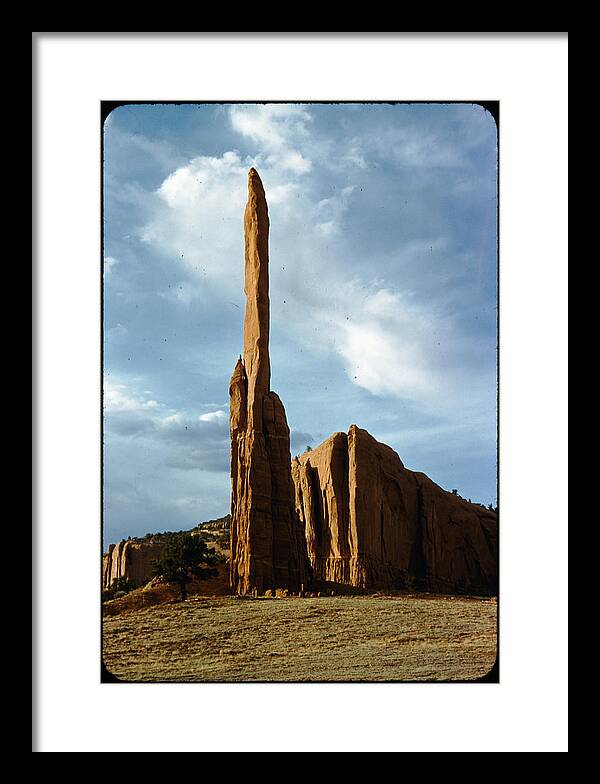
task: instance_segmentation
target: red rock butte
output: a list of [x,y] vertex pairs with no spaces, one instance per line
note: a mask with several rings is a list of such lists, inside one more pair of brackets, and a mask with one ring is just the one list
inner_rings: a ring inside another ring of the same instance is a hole
[[294,593],[313,587],[350,586],[363,589],[410,587],[434,592],[491,595],[497,592],[497,513],[443,490],[425,475],[407,470],[393,449],[377,441],[367,432],[352,424],[348,433],[336,433],[315,449],[291,461],[289,428],[281,399],[270,390],[268,210],[263,184],[255,169],[250,169],[248,177],[248,199],[244,214],[246,303],[243,358],[238,359],[230,383],[231,476],[232,480],[230,586],[235,593],[246,594],[281,589]]
[[147,542],[135,540],[122,540],[116,544],[110,544],[107,553],[103,555],[102,568],[102,589],[108,589],[114,581],[120,578],[124,578],[132,582],[137,586],[141,586],[152,577],[152,567],[155,560],[159,558],[164,548],[164,542]]

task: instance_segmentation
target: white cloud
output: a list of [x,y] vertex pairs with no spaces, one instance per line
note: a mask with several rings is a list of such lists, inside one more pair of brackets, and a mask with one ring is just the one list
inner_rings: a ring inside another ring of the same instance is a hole
[[254,105],[250,104],[231,107],[229,115],[232,126],[235,130],[252,139],[265,147],[286,147],[289,143],[291,137],[300,138],[308,136],[308,126],[312,121],[312,117],[306,108],[298,104],[274,104]]
[[109,275],[112,269],[120,263],[116,258],[109,256],[105,256],[104,261],[105,275]]
[[[354,137],[336,150],[313,136],[308,109],[299,105],[235,106],[228,111],[232,128],[256,143],[255,155],[244,158],[234,149],[218,157],[198,156],[170,174],[155,193],[154,215],[141,231],[143,240],[161,250],[175,270],[186,270],[187,280],[178,277],[164,296],[188,306],[200,300],[208,306],[214,301],[240,301],[243,283],[243,241],[242,218],[247,195],[247,169],[256,165],[263,180],[272,214],[271,264],[285,264],[287,280],[281,275],[271,275],[271,301],[286,301],[287,319],[277,327],[314,354],[332,353],[342,363],[351,382],[375,395],[412,399],[425,406],[449,394],[438,367],[438,334],[452,335],[452,323],[426,302],[418,306],[406,290],[402,295],[381,281],[368,280],[368,264],[358,267],[345,240],[344,226],[358,188],[350,178],[368,165],[363,153],[365,140]],[[383,132],[372,144],[385,146],[386,155],[410,166],[451,166],[458,162],[456,149],[426,133],[420,135],[407,126]],[[306,162],[316,156],[320,163],[347,173],[341,188],[319,193],[301,184]],[[398,265],[448,248],[444,236],[405,241],[396,251]],[[225,411],[201,415],[199,422],[227,423]],[[306,320],[316,327],[315,339],[306,345]],[[355,269],[360,269],[361,279],[350,277]]]
[[229,416],[227,412],[223,410],[218,410],[216,411],[203,414],[198,417],[199,421],[206,422],[214,422],[221,423],[229,421]]
[[348,377],[358,385],[377,395],[399,397],[411,397],[430,390],[431,386],[430,376],[423,357],[419,356],[414,345],[403,343],[402,336],[392,331],[384,323],[373,321],[343,324],[339,351],[344,360]]
[[311,161],[306,159],[298,151],[289,151],[282,155],[279,159],[275,158],[275,162],[285,169],[288,169],[295,173],[300,174],[306,173],[310,171],[312,167]]
[[[195,301],[214,302],[216,298],[233,301],[242,297],[244,259],[243,214],[247,196],[247,171],[252,166],[258,166],[259,157],[242,159],[237,151],[228,151],[220,157],[198,156],[168,176],[155,193],[151,208],[151,217],[139,231],[142,241],[161,253],[166,263],[173,271],[173,282],[160,295],[188,306]],[[270,206],[278,209],[278,228],[292,231],[302,220],[306,221],[313,207],[308,198],[298,199],[299,187],[286,171],[269,164],[264,160],[259,170],[267,191]]]
[[316,230],[325,237],[330,237],[337,233],[338,227],[335,221],[331,220],[325,222],[317,223],[315,227]]
[[[323,361],[341,363],[349,380],[357,386],[378,397],[408,401],[422,413],[457,416],[459,411],[471,416],[486,399],[485,390],[491,385],[487,365],[478,367],[475,375],[472,361],[466,364],[464,350],[478,352],[477,346],[466,346],[464,337],[456,325],[452,312],[418,300],[408,292],[403,292],[387,287],[377,280],[367,283],[360,279],[344,281],[336,271],[323,270],[316,287],[309,286],[307,298],[290,306],[290,318],[279,325],[279,330],[285,329],[296,343],[314,356],[315,367],[321,367]],[[307,340],[307,323],[310,327],[311,340]]]
[[[274,253],[284,260],[292,249],[299,275],[305,262],[298,256],[305,252],[306,262],[320,252],[319,243],[341,233],[355,187],[348,183],[332,193],[330,188],[326,189],[326,198],[306,187],[304,175],[311,169],[313,157],[317,157],[320,165],[330,165],[334,157],[337,174],[345,167],[350,174],[364,163],[355,138],[348,149],[341,143],[334,151],[312,133],[310,112],[300,105],[231,106],[228,115],[233,129],[257,144],[252,155],[244,157],[236,150],[228,150],[220,156],[197,156],[171,173],[149,199],[139,197],[150,216],[138,233],[143,242],[160,252],[174,272],[173,284],[160,295],[186,306],[199,302],[208,305],[217,300],[240,301],[243,284],[243,213],[247,195],[247,171],[252,166],[257,168],[264,183],[270,208],[278,212],[271,236]],[[302,237],[302,248],[298,248],[297,237]]]
[[140,403],[139,399],[135,399],[127,393],[127,387],[122,384],[116,384],[105,379],[104,386],[104,408],[110,410],[136,410],[140,407]]
[[168,415],[169,416],[162,417],[159,421],[160,426],[167,428],[174,425],[176,426],[184,424],[184,417],[182,412],[175,412]]
[[368,168],[368,163],[358,143],[356,140],[342,157],[343,163],[362,169]]
[[155,399],[147,399],[135,390],[135,386],[131,378],[127,383],[117,383],[105,379],[105,418],[106,428],[113,438],[117,436],[121,441],[144,440],[145,449],[157,454],[164,454],[165,463],[171,467],[185,470],[199,468],[214,472],[227,471],[229,458],[229,439],[228,414],[223,410],[198,415],[187,411],[170,408]]
[[347,186],[331,197],[320,200],[317,205],[315,217],[316,220],[315,227],[323,236],[329,237],[335,234],[340,230],[344,214],[348,211],[350,204],[350,198],[355,188],[354,186]]
[[355,280],[344,284],[338,292],[342,301],[348,303],[347,312],[327,310],[318,305],[311,317],[312,322],[321,313],[322,331],[337,336],[331,348],[343,363],[348,379],[375,395],[405,398],[418,398],[432,393],[435,386],[435,375],[431,361],[434,339],[437,329],[432,315],[397,292],[372,285],[366,287]]
[[139,414],[158,427],[166,429],[183,426],[191,426],[196,422],[220,425],[228,423],[229,417],[227,410],[220,409],[202,414],[195,417],[181,410],[173,408],[168,408],[166,404],[145,396],[151,391],[139,393],[134,388],[133,379],[126,383],[120,383],[104,378],[104,407],[107,415],[124,412]]
[[251,139],[259,145],[265,157],[267,165],[280,170],[287,170],[295,174],[306,174],[312,170],[312,161],[298,149],[298,145],[306,142],[309,133],[307,126],[312,118],[308,111],[300,105],[268,104],[264,105],[235,106],[230,109],[230,119],[233,129]]
[[245,173],[245,168],[242,164],[238,151],[227,151],[220,157],[200,156],[193,159],[188,165],[179,168],[165,179],[158,191],[159,196],[164,200],[169,207],[181,209],[186,206],[195,206],[198,199],[211,194],[211,187],[221,182],[225,175],[231,174],[240,175]]
[[121,383],[116,383],[105,378],[104,383],[104,407],[107,412],[122,411],[129,411],[134,412],[146,409],[155,409],[161,406],[156,400],[150,399],[146,399],[141,395],[131,391],[128,385]]
[[365,140],[365,143],[379,155],[389,161],[393,161],[403,167],[423,169],[430,168],[456,168],[464,166],[464,142],[460,139],[456,140],[419,126],[397,124],[393,127],[388,126],[379,133]]
[[[199,156],[167,177],[155,193],[152,205],[152,215],[140,232],[141,239],[164,256],[167,264],[173,269],[175,278],[171,291],[165,291],[164,295],[176,299],[185,304],[206,292],[217,283],[222,288],[231,291],[239,289],[239,279],[232,286],[232,269],[241,267],[239,260],[243,255],[242,217],[247,191],[247,171],[252,161],[243,161],[237,152],[229,151],[220,157]],[[191,287],[181,277],[182,273],[203,285]]]
[[176,151],[172,145],[163,139],[153,139],[139,133],[127,133],[118,130],[110,132],[112,136],[111,143],[117,143],[126,150],[133,148],[139,150],[146,156],[152,156],[160,166],[167,169],[174,166],[181,159],[181,155]]
[[298,190],[296,183],[287,182],[282,184],[273,186],[269,188],[268,197],[268,203],[271,205],[277,205],[282,204],[292,197]]

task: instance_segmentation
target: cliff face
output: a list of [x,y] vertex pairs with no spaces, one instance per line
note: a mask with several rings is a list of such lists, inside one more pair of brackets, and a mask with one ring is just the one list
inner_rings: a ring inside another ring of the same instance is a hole
[[244,326],[244,354],[237,362],[230,383],[231,476],[232,480],[230,585],[234,591],[241,594],[278,588],[297,591],[309,581],[309,569],[303,534],[295,513],[293,484],[291,474],[290,436],[284,408],[278,396],[270,390],[269,334],[268,209],[262,183],[256,171],[251,168],[248,179],[248,199],[244,216],[245,250],[245,280],[246,308]]
[[391,448],[378,442],[364,430],[352,425],[348,433],[336,433],[317,448],[295,459],[292,466],[297,512],[305,528],[309,557],[316,579],[366,588],[412,585],[422,590],[444,593],[494,594],[497,590],[497,514],[445,491],[423,474],[406,469],[399,457]]
[[152,578],[151,571],[153,561],[158,559],[165,545],[159,542],[143,542],[131,540],[123,540],[115,544],[109,545],[108,553],[103,555],[102,584],[102,589],[108,589],[114,580],[123,577],[132,581],[138,586],[142,585]]
[[244,327],[244,350],[237,363],[230,382],[231,477],[232,481],[230,587],[239,594],[282,588],[296,592],[315,580],[364,588],[407,587],[445,593],[494,594],[497,586],[497,519],[494,513],[443,490],[424,475],[407,470],[395,452],[352,424],[348,433],[336,433],[316,449],[290,462],[290,436],[284,408],[278,396],[270,390],[269,311],[268,210],[262,183],[254,168],[248,176],[248,199],[244,215],[246,308]]

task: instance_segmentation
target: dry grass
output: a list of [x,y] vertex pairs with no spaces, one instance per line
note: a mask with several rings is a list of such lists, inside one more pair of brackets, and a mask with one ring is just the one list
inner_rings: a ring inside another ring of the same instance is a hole
[[[122,597],[105,602],[102,607],[103,616],[112,616],[135,610],[139,610],[163,603],[174,603],[180,596],[179,586],[164,584],[154,580],[142,587],[134,590]],[[229,568],[227,564],[219,564],[217,568],[218,576],[212,579],[202,580],[193,579],[191,583],[186,587],[190,597],[199,595],[222,596],[229,594]]]
[[340,596],[309,599],[279,598],[192,597],[186,602],[157,605],[104,618],[104,660],[109,671],[121,679],[131,681],[347,681],[464,680],[479,678],[490,670],[496,658],[496,599],[420,596]]

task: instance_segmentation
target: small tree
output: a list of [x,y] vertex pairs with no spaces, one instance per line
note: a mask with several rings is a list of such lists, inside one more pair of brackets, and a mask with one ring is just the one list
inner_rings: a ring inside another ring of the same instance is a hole
[[128,593],[136,588],[136,583],[124,577],[119,577],[113,581],[108,589],[102,591],[102,602],[115,598],[119,598],[116,595],[117,593],[122,596]]
[[202,539],[187,532],[181,532],[170,537],[159,559],[154,562],[152,571],[155,576],[162,577],[166,583],[179,585],[182,602],[187,598],[187,585],[193,578],[206,579],[217,575],[218,571],[213,566],[217,563],[214,549],[209,549]]
[[312,451],[312,447],[309,445],[307,445],[305,451],[308,452]]

